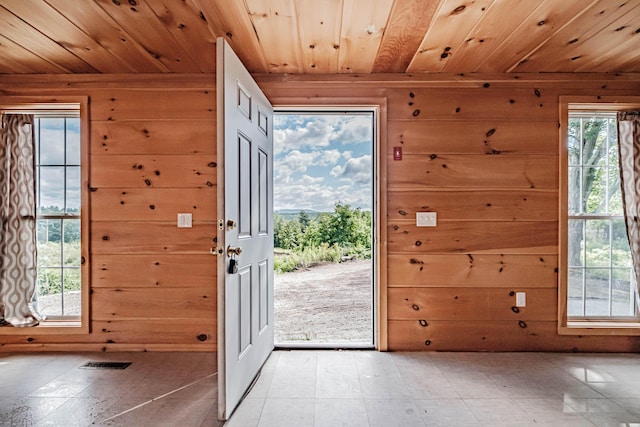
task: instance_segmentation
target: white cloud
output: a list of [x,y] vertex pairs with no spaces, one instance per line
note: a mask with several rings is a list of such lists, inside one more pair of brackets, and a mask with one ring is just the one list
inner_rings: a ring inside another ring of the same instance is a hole
[[336,166],[330,171],[331,176],[356,183],[361,184],[367,184],[371,182],[371,177],[372,173],[371,166],[371,155],[365,155],[357,158],[351,158],[342,166]]

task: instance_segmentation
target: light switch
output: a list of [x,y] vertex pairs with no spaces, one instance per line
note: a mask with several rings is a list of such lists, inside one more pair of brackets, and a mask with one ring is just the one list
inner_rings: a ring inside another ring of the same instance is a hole
[[177,218],[178,222],[177,224],[178,228],[191,228],[192,226],[192,214],[190,213],[178,213],[178,217]]
[[524,292],[516,292],[516,306],[519,307],[526,307],[526,293]]
[[435,227],[437,224],[437,216],[436,212],[416,212],[416,227]]

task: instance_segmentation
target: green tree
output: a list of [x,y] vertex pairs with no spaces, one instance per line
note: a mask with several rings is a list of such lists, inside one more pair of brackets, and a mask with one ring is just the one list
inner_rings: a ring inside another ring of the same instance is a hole
[[[608,119],[595,117],[589,118],[573,118],[569,119],[568,140],[568,154],[569,158],[568,185],[570,189],[568,203],[569,214],[578,214],[583,213],[594,214],[603,213],[613,196],[620,191],[620,179],[618,173],[610,173],[609,169],[605,167],[608,159],[617,164],[617,144],[615,138],[615,129],[608,129]],[[570,221],[569,230],[570,235],[578,238],[569,239],[569,245],[568,252],[570,265],[581,265],[582,221]]]

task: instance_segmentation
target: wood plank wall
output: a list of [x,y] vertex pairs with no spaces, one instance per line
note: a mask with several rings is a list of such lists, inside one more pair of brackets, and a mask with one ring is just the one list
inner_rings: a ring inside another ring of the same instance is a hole
[[[640,92],[640,77],[595,75],[394,76],[331,76],[319,77],[263,75],[256,77],[268,96],[278,102],[322,104],[326,98],[343,99],[345,104],[358,104],[361,98],[378,97],[387,98],[387,210],[385,218],[387,229],[387,267],[381,278],[387,304],[387,339],[389,350],[451,351],[640,351],[640,339],[636,337],[606,337],[558,336],[557,331],[557,308],[559,149],[559,95],[592,95],[594,103],[600,95],[632,95]],[[416,211],[437,211],[438,225],[434,228],[417,228],[414,220]],[[527,307],[515,308],[515,292],[527,292]],[[403,160],[393,161],[393,147],[402,147]]]
[[[24,335],[0,335],[0,349],[9,351],[34,349],[75,350],[162,350],[216,351],[216,259],[208,253],[216,234],[216,111],[215,76],[94,76],[31,76],[24,84],[16,83],[11,76],[2,76],[0,86],[0,105],[3,95],[88,96],[90,100],[90,135],[91,289],[90,334],[39,334],[25,330]],[[177,228],[177,213],[193,213],[193,228]]]
[[[387,225],[387,267],[381,278],[388,306],[387,335],[390,350],[551,351],[640,351],[640,338],[560,336],[556,333],[558,229],[558,100],[561,95],[619,96],[640,94],[640,76],[588,75],[382,76],[261,76],[256,78],[270,98],[279,102],[294,100],[318,104],[331,97],[352,104],[363,98],[386,98],[388,118],[386,138],[388,208],[384,220]],[[3,76],[0,80],[0,95],[83,95],[91,97],[91,211],[92,257],[91,335],[0,335],[0,350],[215,350],[216,324],[215,260],[208,255],[215,231],[215,77],[210,75],[115,76],[91,75],[87,76]],[[438,211],[437,228],[415,228],[414,214],[420,210]],[[176,229],[177,212],[193,212],[194,229]],[[527,292],[527,306],[515,312],[513,292]],[[393,161],[392,148],[403,147],[403,161]]]

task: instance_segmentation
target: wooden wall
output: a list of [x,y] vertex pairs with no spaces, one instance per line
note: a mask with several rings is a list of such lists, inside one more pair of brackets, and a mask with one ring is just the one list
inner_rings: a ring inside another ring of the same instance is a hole
[[[386,99],[388,120],[382,137],[387,166],[385,211],[386,239],[380,243],[386,252],[381,279],[385,334],[390,350],[553,351],[640,351],[640,338],[563,336],[557,335],[558,203],[558,100],[560,95],[621,96],[640,93],[640,76],[586,75],[459,75],[287,76],[261,75],[256,78],[273,102],[320,103],[340,99],[349,105],[365,98]],[[89,75],[85,76],[3,76],[0,80],[0,95],[83,95],[91,97],[91,331],[90,335],[0,335],[0,349],[117,350],[215,350],[216,312],[216,261],[208,253],[216,233],[215,76],[209,75],[116,76]],[[437,228],[415,228],[415,211],[437,211]],[[194,228],[177,229],[176,213],[193,212]],[[515,292],[527,292],[527,307],[514,311]],[[403,147],[403,160],[393,161],[392,148]]]
[[[640,351],[640,338],[561,336],[557,334],[558,207],[559,171],[559,96],[564,95],[591,95],[594,103],[600,95],[637,95],[640,90],[640,76],[577,75],[513,75],[467,76],[459,75],[383,76],[281,77],[264,75],[257,78],[269,97],[279,102],[323,104],[326,98],[342,98],[346,104],[357,104],[367,96],[387,99],[386,149],[386,207],[386,240],[380,243],[387,252],[381,277],[383,309],[389,317],[384,325],[389,350],[447,351]],[[432,229],[415,227],[416,211],[437,211],[438,225]],[[527,307],[515,308],[515,292],[526,292]],[[393,160],[393,147],[403,147],[403,160]]]
[[[88,96],[90,100],[90,189],[91,257],[90,334],[46,334],[24,330],[24,335],[0,335],[0,349],[107,350],[173,350],[214,351],[216,347],[216,259],[208,253],[216,234],[216,111],[215,76],[91,76],[15,76],[19,82],[8,75],[0,80],[0,105],[3,95],[41,95],[51,97],[66,95]],[[177,213],[193,213],[193,228],[177,228]]]

